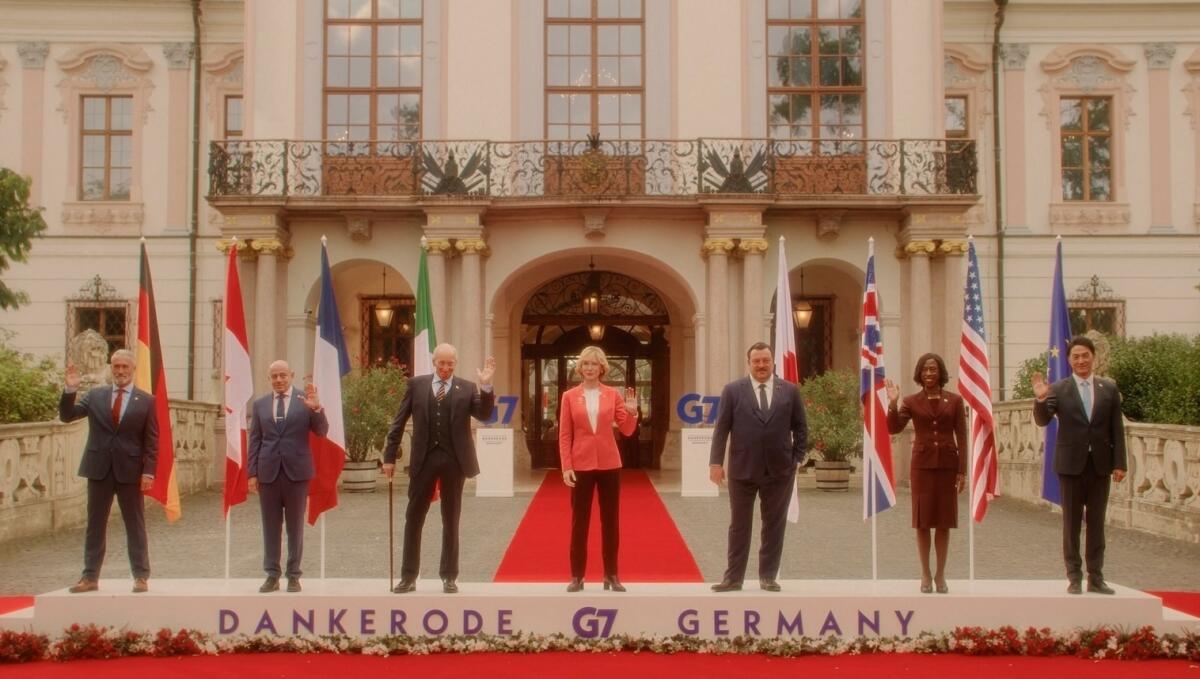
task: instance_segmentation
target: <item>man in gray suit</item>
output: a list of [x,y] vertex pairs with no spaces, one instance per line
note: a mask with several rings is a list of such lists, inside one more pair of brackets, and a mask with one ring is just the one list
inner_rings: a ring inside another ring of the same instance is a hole
[[278,360],[270,364],[268,373],[273,392],[260,398],[252,404],[248,442],[248,491],[259,493],[263,527],[264,549],[263,567],[268,576],[259,591],[265,593],[279,590],[282,529],[286,520],[288,543],[288,556],[286,566],[287,592],[299,592],[303,546],[303,521],[310,481],[316,473],[309,444],[309,432],[322,436],[328,431],[328,423],[314,385],[306,384],[303,394],[292,386],[294,375],[286,361]]
[[777,580],[785,531],[787,507],[794,487],[796,470],[805,457],[807,428],[804,408],[799,389],[774,374],[773,354],[769,345],[760,342],[751,346],[747,353],[750,375],[730,383],[722,390],[710,455],[710,480],[719,485],[726,477],[724,466],[727,441],[730,441],[728,485],[732,519],[728,531],[728,564],[722,581],[712,586],[713,592],[740,591],[747,565],[755,496],[761,498],[761,543],[759,555],[760,589],[775,592],[781,590]]
[[123,349],[113,352],[110,361],[113,385],[92,388],[76,403],[76,394],[82,378],[78,369],[68,362],[65,374],[65,389],[60,399],[59,416],[64,423],[88,417],[89,433],[78,474],[88,479],[87,506],[87,526],[85,542],[84,567],[81,578],[69,591],[75,593],[98,590],[98,580],[106,549],[106,530],[114,496],[119,504],[127,535],[127,542],[135,593],[147,592],[150,570],[142,493],[151,489],[156,469],[158,442],[158,423],[152,395],[132,385],[135,368],[133,352]]
[[434,374],[413,377],[409,382],[386,440],[383,458],[383,472],[390,479],[393,475],[405,427],[411,416],[413,423],[409,485],[400,582],[392,589],[396,594],[414,591],[420,564],[422,530],[436,483],[440,485],[443,537],[439,572],[445,593],[458,593],[456,581],[459,569],[458,530],[465,479],[479,475],[479,467],[470,426],[470,417],[483,421],[490,416],[495,401],[491,381],[495,368],[495,359],[488,357],[483,368],[478,371],[479,385],[453,375],[457,362],[457,350],[451,344],[440,344],[433,353]]
[[1095,345],[1088,337],[1076,336],[1068,343],[1068,358],[1073,375],[1048,385],[1040,372],[1031,376],[1035,396],[1034,419],[1039,426],[1045,426],[1056,416],[1058,420],[1054,465],[1060,484],[1063,515],[1063,553],[1071,594],[1081,594],[1083,560],[1080,555],[1080,526],[1086,520],[1086,562],[1088,578],[1087,592],[1114,594],[1114,590],[1106,584],[1103,575],[1105,544],[1104,527],[1111,479],[1119,483],[1125,478],[1127,464],[1120,394],[1114,381],[1093,375]]

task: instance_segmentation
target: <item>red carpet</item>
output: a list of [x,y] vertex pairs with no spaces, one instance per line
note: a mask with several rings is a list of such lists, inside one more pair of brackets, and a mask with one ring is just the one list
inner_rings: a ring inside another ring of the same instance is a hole
[[[702,576],[694,558],[646,474],[639,470],[624,470],[621,475],[619,577],[625,582],[702,582]],[[569,555],[570,525],[570,489],[564,485],[559,472],[551,471],[547,475],[529,506],[494,576],[496,582],[566,582],[570,578]],[[599,510],[594,501],[589,536],[587,580],[597,584],[603,577],[600,542]]]
[[1196,617],[1200,617],[1200,592],[1151,591],[1147,590],[1147,593],[1161,598],[1165,607]]
[[743,677],[757,679],[766,676],[835,676],[847,679],[861,679],[969,676],[973,679],[1002,679],[1037,676],[1056,677],[1084,676],[1094,679],[1197,677],[1200,667],[1182,660],[1128,661],[1096,661],[1064,657],[1046,658],[900,654],[789,658],[693,654],[603,654],[581,653],[428,655],[385,658],[326,654],[269,654],[211,657],[147,658],[72,661],[67,663],[45,662],[0,666],[0,676],[75,679],[127,679],[138,676],[271,678],[319,676],[396,677],[398,672],[425,678],[474,676],[498,679],[507,677],[568,676],[576,678],[720,676],[724,679]]
[[33,606],[35,599],[31,596],[0,596],[0,614],[4,614]]

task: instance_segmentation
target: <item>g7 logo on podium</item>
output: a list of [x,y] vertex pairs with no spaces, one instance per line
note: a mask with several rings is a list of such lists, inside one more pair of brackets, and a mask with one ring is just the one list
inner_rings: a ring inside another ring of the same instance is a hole
[[[717,415],[720,398],[719,396],[702,396],[697,393],[690,393],[682,396],[677,404],[677,414],[680,420],[686,424],[714,424]],[[707,405],[707,412],[704,410]]]
[[606,638],[610,636],[618,611],[617,609],[599,609],[591,607],[582,607],[573,615],[572,624],[575,634],[581,638]]
[[[518,402],[518,396],[514,395],[505,395],[496,397],[496,403],[489,418],[485,422],[486,425],[495,424],[499,420],[502,425],[510,425],[516,405]],[[504,407],[504,413],[502,418],[498,417],[501,406]]]

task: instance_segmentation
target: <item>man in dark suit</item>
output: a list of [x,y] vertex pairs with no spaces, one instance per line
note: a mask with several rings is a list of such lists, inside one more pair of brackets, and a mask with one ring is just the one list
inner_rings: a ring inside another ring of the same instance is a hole
[[279,590],[282,529],[286,522],[288,542],[286,570],[288,592],[299,592],[303,546],[303,521],[310,481],[316,473],[309,444],[309,434],[324,435],[328,429],[328,422],[313,384],[306,384],[303,394],[292,386],[294,375],[286,361],[278,360],[269,365],[269,377],[273,392],[254,401],[251,409],[248,442],[248,490],[259,494],[263,528],[264,550],[263,567],[268,576],[259,591],[265,593]]
[[796,468],[805,458],[807,426],[803,403],[798,388],[772,374],[775,366],[770,345],[760,342],[751,346],[747,353],[750,375],[730,383],[722,390],[710,455],[710,479],[717,485],[726,479],[724,467],[727,441],[730,441],[728,481],[731,515],[728,537],[728,564],[722,581],[711,588],[718,592],[741,590],[747,564],[755,496],[761,498],[762,537],[759,555],[760,589],[773,592],[781,590],[777,580],[785,530],[787,508],[794,487]]
[[483,368],[478,371],[479,389],[474,383],[454,376],[458,353],[451,344],[440,344],[433,352],[433,374],[414,377],[410,380],[386,440],[383,461],[383,474],[392,479],[405,427],[411,416],[413,423],[409,484],[400,582],[392,589],[396,594],[414,591],[420,564],[422,530],[436,483],[440,484],[441,512],[443,531],[439,572],[445,593],[456,593],[459,568],[458,530],[465,479],[478,476],[479,468],[470,423],[471,416],[482,421],[490,416],[495,401],[491,381],[495,368],[495,359],[488,357]]
[[1054,466],[1060,482],[1063,517],[1063,552],[1071,595],[1082,592],[1082,560],[1080,554],[1080,528],[1086,518],[1086,562],[1088,578],[1087,591],[1111,595],[1115,591],[1105,583],[1103,576],[1105,541],[1104,527],[1111,479],[1119,483],[1124,479],[1127,465],[1120,392],[1114,382],[1092,374],[1096,347],[1088,337],[1076,336],[1068,343],[1068,359],[1074,374],[1049,385],[1040,373],[1034,374],[1032,380],[1035,395],[1034,418],[1039,426],[1045,426],[1056,416],[1058,421]]
[[76,403],[76,392],[82,380],[78,369],[69,362],[65,374],[65,389],[59,403],[59,417],[64,423],[88,417],[89,433],[78,474],[88,479],[87,506],[87,528],[85,542],[84,567],[81,578],[69,591],[75,593],[98,590],[98,580],[106,549],[106,530],[114,496],[119,504],[126,531],[129,556],[134,583],[132,592],[147,592],[150,572],[142,493],[152,488],[156,467],[158,443],[158,423],[152,395],[132,385],[135,369],[134,354],[121,348],[112,354],[110,361],[113,385],[92,388]]

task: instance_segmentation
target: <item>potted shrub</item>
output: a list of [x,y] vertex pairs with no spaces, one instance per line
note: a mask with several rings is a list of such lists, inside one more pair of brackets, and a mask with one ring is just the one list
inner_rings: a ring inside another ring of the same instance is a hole
[[389,364],[358,369],[343,379],[342,390],[344,425],[348,460],[342,473],[343,489],[349,492],[373,492],[378,474],[379,458],[387,433],[405,390],[407,380],[402,367],[396,361]]
[[818,489],[829,491],[846,491],[849,487],[849,476],[852,469],[851,460],[861,454],[862,432],[859,374],[855,371],[845,370],[839,371],[829,370],[821,375],[807,379],[802,385],[808,430],[809,455],[814,459]]

